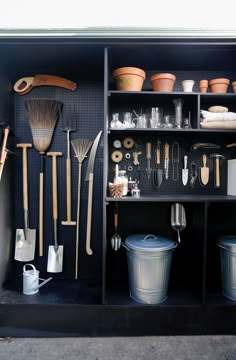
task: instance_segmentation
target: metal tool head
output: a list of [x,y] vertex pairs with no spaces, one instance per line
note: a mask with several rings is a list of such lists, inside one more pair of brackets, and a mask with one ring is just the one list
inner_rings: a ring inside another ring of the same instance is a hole
[[71,132],[76,131],[76,129],[75,122],[76,124],[75,117],[75,109],[73,106],[72,112],[68,113],[69,114],[64,114],[62,115],[62,119],[61,121],[62,125],[61,130],[67,132]]
[[89,161],[88,163],[87,170],[86,174],[85,181],[89,181],[89,175],[93,173],[95,159],[98,145],[102,133],[102,129],[97,135],[93,143],[92,147],[90,151]]
[[196,143],[191,146],[191,150],[196,150],[201,148],[208,149],[217,149],[221,148],[221,146],[217,144],[211,143]]
[[62,272],[63,264],[63,247],[62,245],[56,246],[51,246],[50,244],[48,254],[47,271],[47,272],[54,273],[58,273]]
[[225,156],[224,156],[221,154],[210,154],[210,158],[226,159]]
[[17,229],[16,231],[15,248],[15,252],[14,259],[18,261],[24,262],[33,261],[35,256],[36,233],[36,229]]

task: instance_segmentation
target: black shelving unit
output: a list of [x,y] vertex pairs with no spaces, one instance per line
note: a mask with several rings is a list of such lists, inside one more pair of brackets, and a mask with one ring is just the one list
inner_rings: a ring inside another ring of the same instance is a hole
[[[184,188],[181,183],[182,156],[187,153],[190,160],[196,162],[198,170],[201,165],[201,157],[204,152],[209,156],[214,150],[191,150],[192,143],[210,142],[220,144],[220,151],[227,159],[236,158],[236,150],[224,147],[228,143],[235,142],[236,130],[200,129],[200,109],[215,105],[224,105],[234,112],[236,95],[230,86],[227,94],[198,93],[198,80],[226,77],[236,81],[236,39],[188,39],[84,39],[59,36],[57,38],[27,37],[0,38],[1,63],[0,72],[2,83],[0,90],[0,116],[12,125],[16,136],[13,142],[32,142],[23,102],[27,98],[54,98],[64,103],[64,112],[76,118],[77,131],[71,138],[82,137],[94,139],[99,130],[103,130],[103,136],[98,148],[95,167],[92,236],[93,257],[85,253],[85,242],[87,185],[84,180],[88,159],[84,160],[82,176],[79,270],[79,280],[74,280],[74,251],[75,229],[59,227],[59,244],[64,243],[65,259],[63,274],[58,275],[34,297],[25,297],[22,293],[22,264],[14,261],[15,228],[22,228],[23,216],[21,201],[21,156],[7,161],[0,187],[0,221],[1,227],[0,244],[2,250],[0,256],[0,336],[106,336],[202,334],[235,334],[236,303],[222,296],[219,251],[216,242],[219,236],[236,234],[235,215],[236,197],[227,195],[227,162],[223,160],[221,164],[222,185],[219,190],[214,187],[214,161],[209,159],[210,175],[209,185],[205,188],[197,182],[194,190],[188,185]],[[160,234],[176,241],[177,235],[170,225],[170,209],[173,202],[181,202],[186,209],[187,227],[181,234],[181,243],[174,252],[167,300],[161,304],[151,305],[138,304],[130,298],[129,293],[126,251],[124,247],[115,253],[111,248],[110,240],[114,231],[113,214],[115,206],[119,208],[119,232],[123,240],[132,233],[149,233]],[[170,177],[157,191],[145,175],[146,166],[144,152],[141,158],[140,198],[123,197],[119,199],[111,198],[108,189],[108,184],[112,179],[114,165],[110,158],[114,139],[122,140],[129,136],[140,141],[143,151],[147,140],[152,142],[152,152],[151,167],[155,166],[154,154],[157,138],[161,141],[162,150],[161,165],[163,169],[163,144],[167,141],[171,145],[177,140],[180,145],[179,179],[175,184],[171,179],[171,158],[170,163]],[[172,100],[177,98],[184,99],[184,116],[191,112],[192,129],[134,129],[119,130],[110,128],[111,114],[116,112],[148,110],[153,106],[163,107],[165,113],[175,114]],[[18,96],[12,90],[12,85],[20,78],[40,73],[62,76],[77,82],[78,90],[73,93],[65,89],[50,87],[35,88],[27,96]],[[116,91],[112,71],[120,66],[136,66],[145,70],[147,75],[142,92]],[[30,226],[37,229],[38,175],[39,157],[33,148],[29,153],[29,184]],[[46,161],[45,176],[46,207],[45,212],[45,252],[52,241],[53,225],[51,215],[51,164]],[[160,93],[151,91],[150,76],[156,72],[176,73],[177,80],[173,93]],[[59,221],[65,218],[65,160],[58,161]],[[66,151],[65,136],[59,123],[55,131],[51,151]],[[72,214],[76,213],[78,162],[72,158]],[[40,259],[37,254],[34,262],[42,277],[47,278],[46,257]],[[181,81],[190,78],[195,81],[193,94],[182,92]]]

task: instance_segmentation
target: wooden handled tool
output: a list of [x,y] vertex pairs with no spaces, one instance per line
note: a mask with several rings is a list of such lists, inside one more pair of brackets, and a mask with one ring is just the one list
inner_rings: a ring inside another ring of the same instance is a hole
[[33,77],[25,77],[18,80],[15,84],[13,88],[16,93],[20,95],[24,95],[29,93],[32,89],[33,87],[40,86],[55,86],[65,88],[69,90],[74,91],[76,90],[76,83],[73,82],[64,78],[59,77],[50,75],[36,75]]
[[6,128],[5,126],[4,133],[3,142],[1,151],[0,164],[0,182],[1,180],[2,174],[5,162],[7,156],[7,152],[6,147],[7,141],[9,134],[10,130],[8,126]]
[[220,173],[220,159],[225,159],[225,157],[223,155],[219,154],[211,154],[210,156],[211,158],[215,158],[215,187],[218,188],[221,186]]
[[169,176],[169,145],[167,142],[164,146],[164,167],[165,179],[167,180]]
[[200,168],[200,174],[201,184],[205,186],[208,184],[209,180],[209,167],[207,167],[207,157],[204,153],[202,156],[202,159],[203,167]]

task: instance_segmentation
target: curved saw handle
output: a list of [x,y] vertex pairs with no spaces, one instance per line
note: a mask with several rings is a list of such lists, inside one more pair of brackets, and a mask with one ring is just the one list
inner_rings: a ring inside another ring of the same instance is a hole
[[64,78],[50,75],[36,75],[33,77],[25,77],[18,80],[13,87],[14,91],[20,95],[24,95],[28,93],[32,90],[33,87],[40,86],[55,86],[65,88],[72,91],[75,91],[77,86],[76,83]]

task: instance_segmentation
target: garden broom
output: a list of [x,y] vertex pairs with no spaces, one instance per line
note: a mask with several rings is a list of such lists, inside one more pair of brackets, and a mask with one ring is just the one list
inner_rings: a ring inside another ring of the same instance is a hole
[[39,185],[40,183],[39,192],[39,256],[43,256],[43,202],[44,180],[44,156],[51,143],[52,138],[55,126],[59,115],[61,111],[62,104],[56,100],[42,99],[30,99],[25,101],[25,105],[27,110],[29,123],[31,129],[33,141],[34,146],[40,155],[40,174]]

